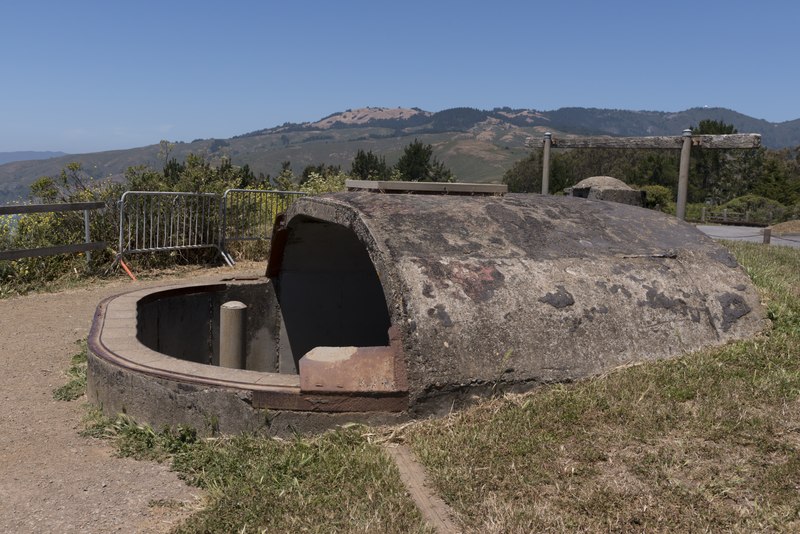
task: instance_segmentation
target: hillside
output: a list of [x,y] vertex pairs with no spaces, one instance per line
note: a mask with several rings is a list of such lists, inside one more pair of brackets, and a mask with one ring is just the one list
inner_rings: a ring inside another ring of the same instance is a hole
[[[342,166],[346,170],[359,148],[385,155],[388,163],[394,163],[406,145],[415,138],[433,145],[437,157],[453,170],[459,181],[473,182],[498,182],[509,167],[527,154],[529,144],[540,140],[545,131],[566,134],[580,134],[636,136],[653,135],[680,135],[683,129],[707,119],[721,120],[735,126],[740,132],[761,133],[765,146],[776,148],[800,145],[800,119],[781,123],[771,123],[722,108],[695,108],[677,113],[579,108],[564,108],[553,111],[501,108],[486,110],[455,108],[433,113],[416,108],[390,108],[368,107],[335,113],[312,123],[290,123],[248,133],[229,139],[204,139],[176,143],[172,155],[180,160],[191,152],[204,154],[213,161],[227,155],[235,165],[248,164],[255,173],[277,174],[283,161],[290,160],[296,173],[308,165],[323,163]],[[133,149],[64,156],[36,161],[17,161],[0,165],[0,203],[27,197],[29,185],[38,177],[56,175],[68,162],[79,161],[85,170],[95,178],[120,178],[127,167],[138,165],[161,166],[158,144]]]

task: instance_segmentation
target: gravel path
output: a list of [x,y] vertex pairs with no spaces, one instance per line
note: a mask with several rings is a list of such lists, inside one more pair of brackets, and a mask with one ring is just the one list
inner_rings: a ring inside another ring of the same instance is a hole
[[176,279],[133,283],[126,279],[98,286],[49,294],[39,294],[0,301],[0,532],[83,532],[166,532],[201,504],[202,491],[186,486],[164,465],[115,457],[109,445],[101,440],[82,437],[78,434],[86,409],[85,398],[70,402],[53,400],[52,391],[66,382],[65,371],[72,355],[78,351],[77,341],[86,338],[95,306],[105,297],[137,288],[182,282],[215,281],[225,277],[263,274],[263,266],[251,264],[235,270],[227,268],[205,270]]

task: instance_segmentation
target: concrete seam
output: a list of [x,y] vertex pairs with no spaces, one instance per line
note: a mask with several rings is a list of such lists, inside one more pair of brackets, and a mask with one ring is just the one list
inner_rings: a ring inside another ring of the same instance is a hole
[[407,446],[399,444],[384,444],[385,449],[397,467],[402,481],[411,497],[427,524],[441,534],[455,534],[462,531],[456,527],[451,518],[455,516],[449,506],[437,495],[432,491],[423,466],[416,459],[413,453]]

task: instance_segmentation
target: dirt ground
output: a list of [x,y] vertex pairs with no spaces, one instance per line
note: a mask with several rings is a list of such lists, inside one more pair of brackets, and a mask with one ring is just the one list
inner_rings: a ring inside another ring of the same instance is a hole
[[264,265],[251,263],[233,268],[208,269],[160,280],[135,283],[126,278],[87,287],[50,294],[37,294],[0,301],[0,532],[79,532],[83,533],[132,532],[154,533],[167,531],[202,504],[202,492],[183,483],[164,465],[115,457],[110,446],[104,441],[78,435],[87,407],[85,398],[70,402],[53,400],[52,391],[66,382],[65,371],[72,355],[78,351],[77,341],[87,337],[93,313],[99,301],[108,296],[143,287],[188,282],[214,281],[222,278],[263,275]]

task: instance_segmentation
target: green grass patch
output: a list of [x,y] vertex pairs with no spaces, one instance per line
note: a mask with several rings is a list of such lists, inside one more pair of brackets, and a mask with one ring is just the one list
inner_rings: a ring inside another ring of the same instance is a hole
[[68,379],[67,383],[53,391],[53,398],[57,400],[66,401],[76,400],[85,394],[86,388],[87,358],[87,345],[85,339],[78,342],[80,347],[80,351],[71,357],[70,365],[66,371],[66,375]]
[[184,481],[207,490],[207,505],[173,531],[179,533],[210,532],[354,532],[421,533],[432,532],[423,522],[414,504],[407,495],[394,465],[379,445],[371,443],[370,434],[362,427],[356,426],[327,433],[320,436],[284,440],[252,435],[200,439],[193,430],[182,427],[157,431],[122,415],[113,421],[96,412],[91,412],[87,418],[85,435],[113,440],[119,455],[143,460],[168,461]]
[[768,334],[675,359],[621,369],[602,377],[543,388],[525,395],[508,395],[446,418],[417,424],[406,429],[406,438],[429,472],[440,494],[454,509],[468,532],[590,531],[800,531],[800,261],[800,250],[739,243],[729,245],[760,289],[774,326]]
[[248,530],[274,532],[428,532],[414,505],[407,496],[394,466],[379,446],[371,444],[357,428],[328,433],[316,438],[294,439],[286,442],[249,436],[241,436],[206,442],[189,453],[175,455],[174,466],[186,480],[210,491],[210,506],[190,518],[176,532],[230,532]]

